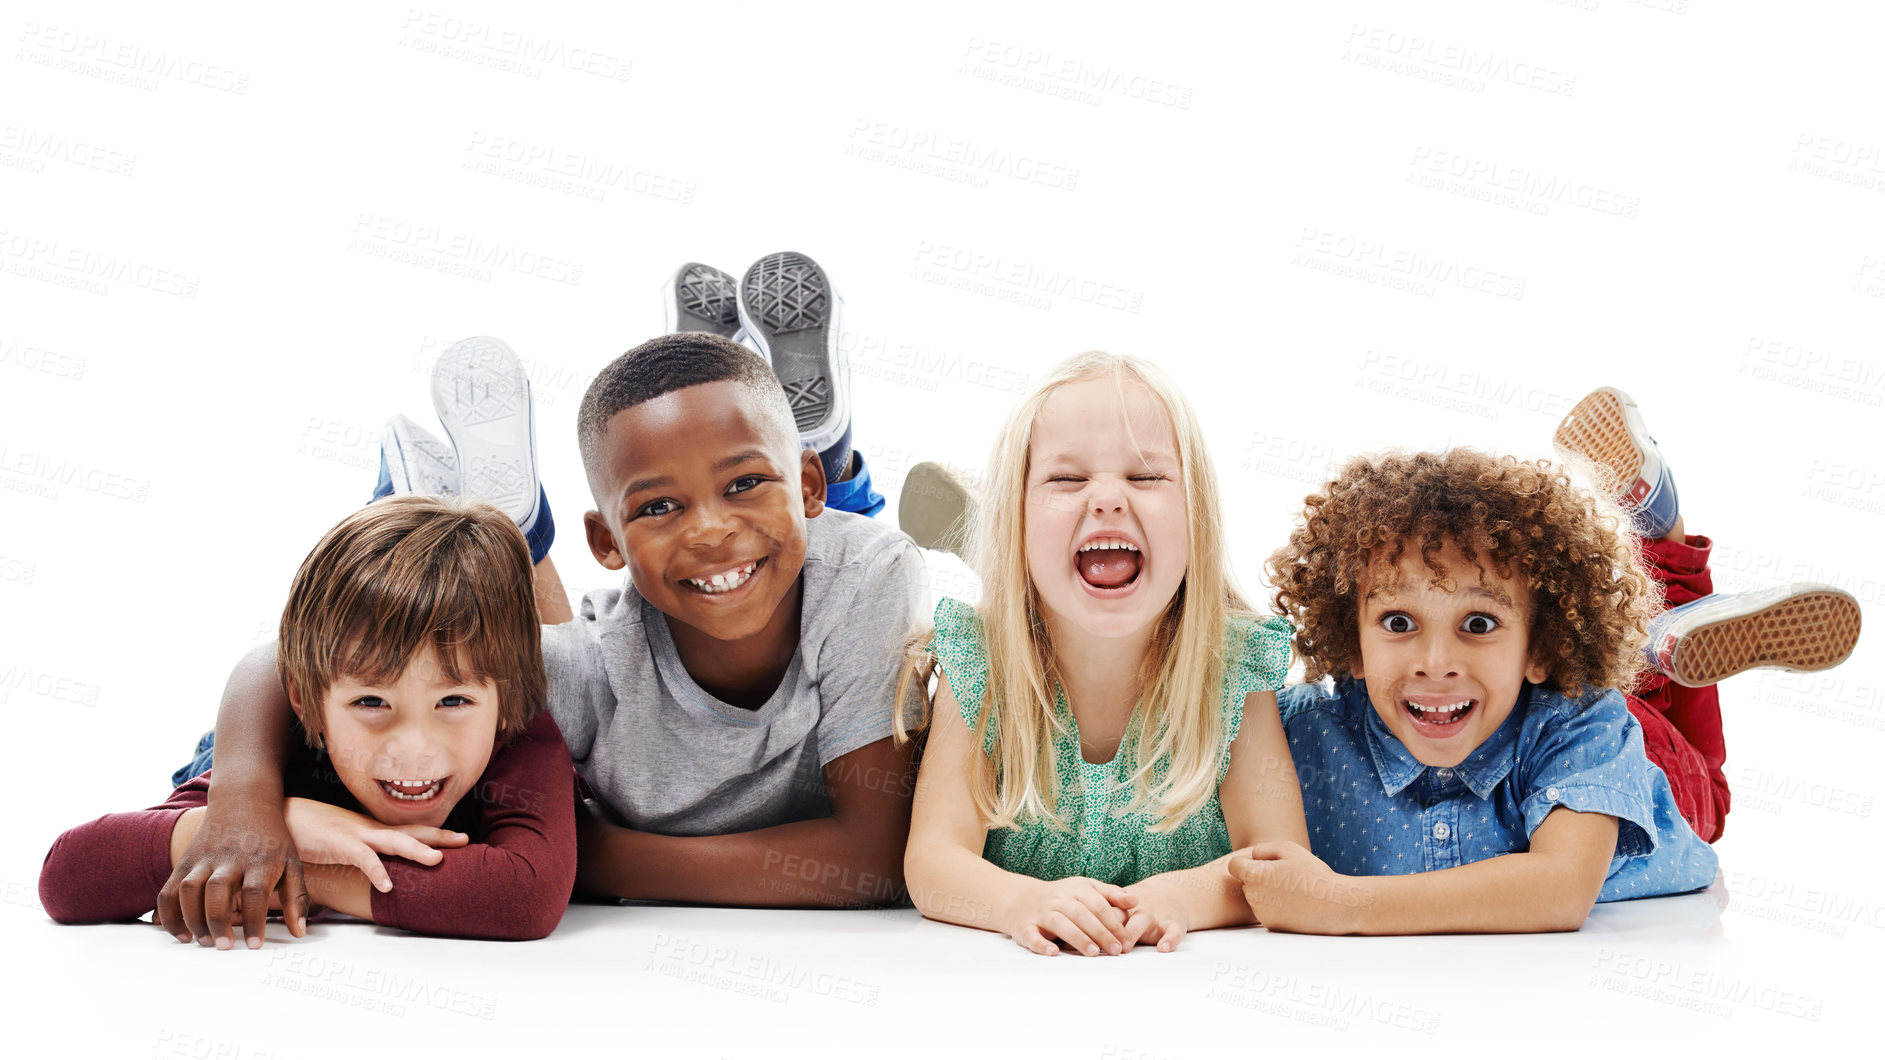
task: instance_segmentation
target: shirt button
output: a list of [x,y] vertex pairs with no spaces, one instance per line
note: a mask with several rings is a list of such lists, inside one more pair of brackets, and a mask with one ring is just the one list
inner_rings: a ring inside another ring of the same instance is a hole
[[1548,800],[1557,801],[1560,796],[1560,790],[1555,787],[1548,787],[1545,793]]
[[1432,833],[1433,837],[1438,840],[1446,840],[1450,834],[1450,828],[1445,822],[1435,823]]
[[1453,768],[1447,767],[1439,767],[1435,772],[1437,778],[1443,782],[1451,780],[1454,774]]

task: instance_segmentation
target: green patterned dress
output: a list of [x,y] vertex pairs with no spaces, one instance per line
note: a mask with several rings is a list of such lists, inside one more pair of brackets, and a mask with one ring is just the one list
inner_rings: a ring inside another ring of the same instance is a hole
[[[1059,783],[1057,809],[1070,826],[1063,832],[1040,820],[1024,821],[1021,827],[988,831],[983,854],[988,861],[1006,870],[1046,880],[1083,876],[1123,886],[1157,874],[1204,864],[1230,851],[1230,841],[1217,793],[1172,831],[1155,834],[1153,814],[1126,811],[1132,799],[1131,776],[1137,765],[1133,745],[1142,720],[1136,707],[1113,761],[1101,764],[1086,762],[1080,753],[1077,724],[1062,694],[1055,703],[1063,725],[1055,737],[1054,754]],[[1240,730],[1245,696],[1252,691],[1280,689],[1289,667],[1291,628],[1285,619],[1233,620],[1227,629],[1226,669],[1222,705],[1226,736],[1216,775],[1221,784],[1229,763],[1229,742]],[[933,649],[960,705],[962,721],[973,731],[978,722],[989,669],[980,620],[972,606],[944,597],[935,609]],[[991,722],[982,750],[992,757],[997,735]]]

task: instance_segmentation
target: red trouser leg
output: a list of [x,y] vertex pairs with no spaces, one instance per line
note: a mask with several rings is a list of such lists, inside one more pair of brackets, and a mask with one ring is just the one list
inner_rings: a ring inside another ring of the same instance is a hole
[[[1680,810],[1698,836],[1711,843],[1720,838],[1730,806],[1729,788],[1723,770],[1726,753],[1717,687],[1685,688],[1652,671],[1628,700],[1629,709],[1643,727],[1647,756],[1667,775]],[[1688,535],[1683,542],[1645,541],[1642,548],[1649,575],[1662,584],[1667,603],[1673,607],[1712,593],[1712,579],[1707,565],[1713,542],[1704,536]]]

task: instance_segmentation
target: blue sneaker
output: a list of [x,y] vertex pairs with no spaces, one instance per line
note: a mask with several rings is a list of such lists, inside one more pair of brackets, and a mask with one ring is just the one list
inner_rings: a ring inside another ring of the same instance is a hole
[[505,512],[528,534],[537,519],[542,492],[536,469],[534,416],[530,388],[523,366],[507,345],[491,337],[475,337],[452,344],[440,357],[433,371],[431,385],[435,409],[451,442],[462,495],[487,501]]
[[1630,512],[1636,533],[1647,540],[1667,536],[1677,520],[1679,509],[1676,485],[1654,439],[1647,432],[1636,403],[1618,388],[1600,388],[1579,401],[1558,427],[1553,440],[1559,448],[1585,457],[1612,474],[1616,500]]
[[848,366],[840,346],[839,322],[841,299],[824,270],[808,256],[792,252],[768,254],[751,265],[739,283],[738,314],[754,348],[768,360],[786,393],[803,445],[819,452],[828,483],[840,481],[851,468],[851,427]]
[[372,495],[373,501],[394,494],[417,494],[435,496],[450,496],[459,493],[459,474],[450,447],[403,414],[390,418],[382,428],[379,480]]
[[1650,664],[1677,684],[1702,688],[1749,669],[1766,667],[1803,673],[1828,669],[1844,661],[1855,649],[1861,626],[1860,606],[1851,594],[1822,583],[1795,583],[1763,590],[1732,594],[1714,594],[1666,611],[1652,620],[1644,653]]
[[663,289],[665,333],[696,331],[717,334],[749,345],[740,320],[738,282],[732,275],[711,266],[689,261],[678,268]]

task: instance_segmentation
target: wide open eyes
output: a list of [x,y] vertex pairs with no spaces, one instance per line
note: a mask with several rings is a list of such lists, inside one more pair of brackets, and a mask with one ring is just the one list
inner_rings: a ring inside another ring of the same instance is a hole
[[1492,633],[1500,627],[1500,623],[1498,619],[1491,615],[1483,613],[1476,613],[1469,615],[1461,624],[1460,631],[1474,635],[1484,635]]
[[[1476,612],[1466,617],[1459,627],[1460,631],[1468,634],[1481,636],[1491,634],[1501,627],[1501,620],[1489,614]],[[1403,612],[1394,611],[1383,614],[1377,621],[1384,630],[1391,634],[1410,634],[1418,631],[1418,626],[1411,616]]]

